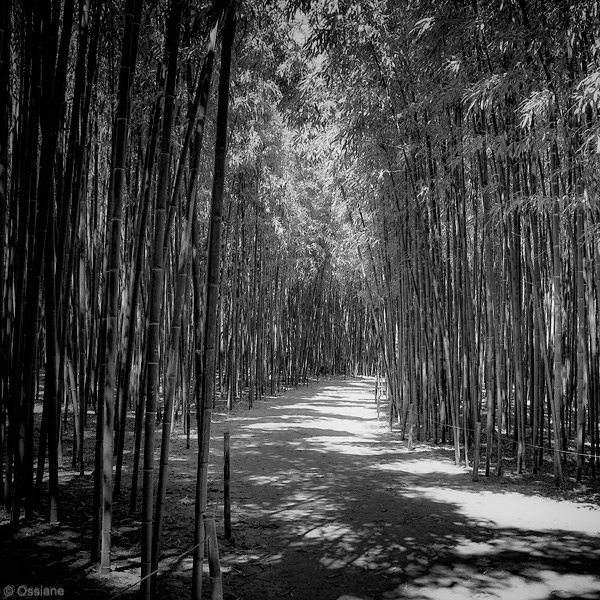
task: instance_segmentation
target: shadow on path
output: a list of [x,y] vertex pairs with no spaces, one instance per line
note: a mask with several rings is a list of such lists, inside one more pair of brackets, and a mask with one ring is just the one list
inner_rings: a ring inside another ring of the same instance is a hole
[[[472,483],[470,472],[453,464],[454,449],[421,444],[411,453],[376,415],[372,378],[324,380],[257,404],[251,411],[239,408],[229,415],[214,413],[210,490],[211,504],[222,537],[222,475],[223,431],[231,432],[233,541],[220,540],[225,600],[360,600],[497,598],[535,600],[558,598],[600,599],[600,510],[595,506],[543,497],[527,480],[516,485],[494,477]],[[91,476],[65,482],[70,509],[59,528],[41,524],[23,528],[17,541],[0,540],[0,584],[62,585],[68,598],[138,598],[140,518],[127,516],[128,494],[115,501],[113,573],[100,577],[88,560]],[[196,466],[196,441],[189,451],[176,429],[172,437],[171,473],[165,519],[165,540],[157,598],[188,598],[190,593]]]
[[220,468],[220,432],[226,428],[231,430],[235,544],[225,545],[223,558],[226,598],[250,600],[289,598],[304,600],[334,600],[344,593],[359,598],[600,598],[600,512],[594,507],[527,495],[489,479],[473,484],[469,471],[452,463],[453,451],[423,445],[411,453],[377,421],[373,397],[373,380],[365,379],[325,381],[269,401],[251,411],[237,413],[215,425],[216,473]]

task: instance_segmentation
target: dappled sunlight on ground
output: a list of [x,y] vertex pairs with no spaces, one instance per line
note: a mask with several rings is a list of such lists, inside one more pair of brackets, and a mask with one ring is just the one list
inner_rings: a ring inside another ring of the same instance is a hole
[[398,472],[400,475],[404,473],[420,475],[437,473],[446,474],[464,475],[470,471],[463,467],[447,462],[441,462],[440,460],[420,458],[416,460],[412,460],[406,456],[401,460],[393,460],[380,464],[373,465],[371,468],[382,471],[391,471]]
[[428,575],[415,578],[412,582],[401,585],[391,593],[386,594],[384,598],[394,599],[399,598],[413,598],[421,600],[459,600],[479,598],[500,598],[508,600],[546,600],[552,598],[571,598],[597,600],[598,596],[597,578],[593,576],[575,576],[558,574],[552,571],[539,571],[534,568],[524,568],[522,577],[502,570],[492,570],[481,573],[467,567],[456,569],[446,566],[435,566]]
[[[600,545],[596,538],[600,513],[594,508],[494,487],[492,478],[473,484],[469,469],[453,464],[453,449],[420,443],[412,452],[376,418],[372,379],[313,384],[296,396],[292,391],[249,412],[228,415],[218,426],[231,430],[234,488],[234,533],[243,564],[232,551],[223,562],[231,577],[232,599],[254,600],[286,597],[304,600],[335,600],[344,593],[360,598],[516,598],[585,597],[600,592]],[[216,430],[214,448],[217,474],[220,468],[220,430]]]
[[[411,452],[385,422],[377,420],[372,378],[322,381],[233,412],[213,412],[208,509],[216,515],[226,600],[401,600],[503,599],[542,600],[557,598],[600,600],[600,513],[598,506],[543,496],[530,479],[485,477],[473,483],[470,470],[454,464],[454,448],[418,442]],[[190,450],[178,428],[172,434],[171,478],[165,511],[165,541],[158,595],[171,600],[189,594],[192,564],[194,505],[198,442],[194,433]],[[62,559],[72,573],[84,571],[90,588],[110,590],[102,598],[128,590],[124,597],[133,598],[139,574],[139,521],[126,515],[127,499],[115,504],[117,514],[114,541],[122,550],[108,579],[86,568],[86,554],[77,550],[79,530],[70,538],[46,528],[41,551],[51,556],[60,542],[69,556]],[[223,432],[231,432],[232,541],[223,540]],[[80,485],[82,498],[91,494],[91,478],[70,481],[70,491]]]
[[427,487],[411,486],[411,489],[403,492],[405,497],[430,499],[454,504],[459,512],[468,518],[489,527],[506,527],[521,528],[527,530],[576,532],[587,535],[600,535],[600,514],[596,507],[541,497],[529,497],[516,492],[502,493],[487,491],[472,491],[452,489],[445,487]]
[[329,453],[334,452],[344,454],[362,456],[382,456],[387,454],[388,450],[383,447],[378,447],[367,444],[357,444],[354,437],[346,436],[333,436],[316,436],[306,439],[306,442],[315,446],[315,451],[320,451]]

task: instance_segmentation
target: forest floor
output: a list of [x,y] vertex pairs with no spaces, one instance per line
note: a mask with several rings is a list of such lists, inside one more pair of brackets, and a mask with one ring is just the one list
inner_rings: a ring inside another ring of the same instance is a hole
[[[566,493],[554,489],[551,463],[542,475],[512,475],[484,477],[473,483],[470,468],[455,466],[453,447],[418,442],[412,452],[376,413],[373,378],[322,380],[259,403],[250,410],[240,407],[230,413],[215,411],[212,429],[212,472],[209,482],[211,506],[217,520],[225,600],[359,600],[500,598],[540,600],[554,598],[600,599],[600,509],[597,485],[573,486]],[[9,538],[7,524],[0,524],[0,597],[14,597],[36,590],[62,589],[64,598],[132,598],[138,596],[140,537],[139,515],[127,516],[128,495],[115,500],[113,573],[102,577],[88,560],[92,474],[81,477],[67,471],[62,476],[62,522],[56,526],[46,525],[41,517]],[[171,473],[165,522],[165,541],[157,598],[173,600],[190,596],[197,442],[187,449],[185,438],[176,429],[172,437]],[[232,541],[223,539],[223,432],[231,434]]]

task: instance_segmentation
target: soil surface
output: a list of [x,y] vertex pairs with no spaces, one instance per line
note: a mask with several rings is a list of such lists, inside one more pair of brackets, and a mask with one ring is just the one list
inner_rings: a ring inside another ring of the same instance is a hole
[[[600,511],[594,489],[582,486],[560,493],[555,490],[549,475],[489,477],[473,482],[470,468],[454,466],[454,448],[417,442],[412,452],[376,413],[373,378],[323,380],[262,402],[249,410],[239,406],[233,413],[213,413],[212,474],[209,482],[211,505],[217,524],[225,600],[358,600],[499,598],[540,600],[554,598],[600,599]],[[61,593],[64,598],[131,598],[138,595],[140,542],[139,514],[128,516],[128,495],[115,500],[113,573],[102,577],[89,562],[89,512],[92,476],[79,477],[67,471],[63,472],[62,522],[57,526],[45,525],[41,517],[10,538],[7,525],[0,526],[0,598]],[[171,474],[165,522],[165,542],[157,598],[190,598],[197,445],[193,435],[191,450],[177,428],[171,440]],[[231,435],[232,540],[223,539],[223,432]],[[204,597],[211,597],[207,572]]]

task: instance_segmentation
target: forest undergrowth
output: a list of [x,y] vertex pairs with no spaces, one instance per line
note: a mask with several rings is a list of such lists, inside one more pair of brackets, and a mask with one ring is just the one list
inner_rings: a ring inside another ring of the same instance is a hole
[[[332,600],[345,593],[354,598],[456,598],[484,593],[493,598],[535,598],[541,588],[556,586],[554,597],[598,598],[600,579],[594,575],[600,551],[596,529],[600,530],[600,484],[586,475],[582,484],[575,484],[576,463],[565,462],[566,490],[555,487],[551,455],[543,462],[540,472],[515,474],[516,458],[511,439],[505,440],[504,474],[472,480],[471,467],[454,465],[454,445],[416,440],[411,452],[395,427],[391,432],[383,415],[378,419],[372,394],[373,378],[316,381],[257,403],[251,410],[240,405],[232,412],[220,400],[213,411],[211,462],[208,509],[216,518],[226,600],[291,599]],[[9,540],[9,519],[0,521],[1,590],[8,599],[11,585],[63,590],[66,598],[137,598],[140,574],[140,513],[130,513],[131,456],[126,454],[122,493],[113,502],[113,563],[110,575],[99,575],[97,565],[90,562],[91,517],[88,504],[93,491],[93,473],[87,469],[83,477],[70,468],[70,431],[65,431],[60,481],[62,513],[58,524],[47,524],[44,507]],[[187,597],[190,590],[197,447],[196,431],[192,429],[190,449],[181,422],[176,422],[171,440],[171,470],[164,527],[165,535],[158,588],[161,599]],[[232,539],[223,539],[223,433],[229,430],[232,441]],[[93,465],[93,441],[86,440],[86,465]],[[535,578],[523,566],[533,561],[543,566]],[[576,521],[582,515],[589,525],[589,539]],[[132,436],[134,415],[130,414],[128,435]],[[205,572],[205,589],[211,589]]]

